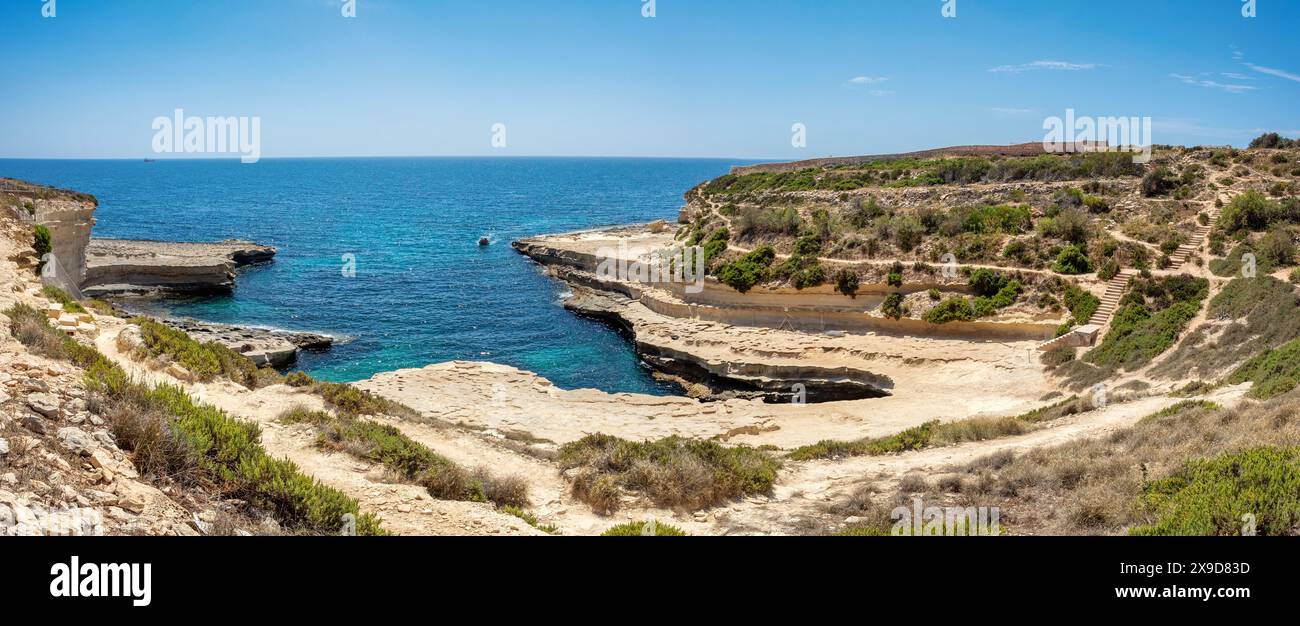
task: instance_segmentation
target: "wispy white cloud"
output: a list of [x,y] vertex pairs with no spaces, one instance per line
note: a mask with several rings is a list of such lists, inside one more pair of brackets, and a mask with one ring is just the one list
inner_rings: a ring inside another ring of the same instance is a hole
[[889,80],[889,77],[858,76],[848,80],[847,83],[854,85],[865,85],[882,83]]
[[1103,66],[1093,63],[1079,63],[1050,60],[1038,60],[1032,62],[1015,65],[1005,65],[992,68],[986,71],[1001,73],[1018,73],[1037,70],[1056,70],[1073,71],[1090,70]]
[[870,95],[878,97],[893,95],[896,92],[890,90],[873,89],[868,92]]
[[1240,139],[1249,135],[1250,131],[1241,129],[1207,126],[1195,119],[1185,118],[1157,117],[1153,119],[1153,133],[1157,138],[1157,142],[1161,142],[1159,137],[1172,135],[1208,138],[1228,141]]
[[1220,72],[1219,75],[1229,79],[1236,80],[1255,80],[1255,78],[1247,75],[1235,72]]
[[1277,77],[1296,82],[1300,82],[1300,75],[1287,71],[1279,69],[1261,66],[1251,63],[1243,63],[1248,67],[1257,72]]
[[1230,93],[1243,93],[1257,88],[1249,85],[1231,84],[1220,83],[1216,81],[1171,72],[1170,76],[1177,79],[1186,84],[1193,85],[1205,88],[1218,89]]

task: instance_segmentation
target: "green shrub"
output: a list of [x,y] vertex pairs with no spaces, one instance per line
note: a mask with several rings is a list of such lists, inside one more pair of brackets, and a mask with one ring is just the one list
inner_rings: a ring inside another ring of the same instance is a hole
[[614,526],[603,532],[600,536],[689,536],[685,532],[676,527],[651,520],[630,522]]
[[1084,251],[1078,245],[1070,245],[1062,250],[1052,267],[1053,272],[1072,275],[1083,274],[1091,272],[1091,265]]
[[294,371],[287,375],[284,380],[285,384],[292,387],[310,387],[316,382],[311,376],[301,371]]
[[903,296],[897,293],[893,293],[886,297],[882,305],[882,313],[887,317],[893,319],[900,319],[907,314],[903,305]]
[[1261,239],[1257,249],[1259,257],[1273,267],[1286,267],[1294,264],[1297,253],[1297,249],[1291,234],[1288,230],[1281,228],[1273,228]]
[[1002,274],[986,268],[978,268],[971,272],[968,280],[968,284],[972,292],[978,296],[991,296],[999,292],[1008,283],[1008,279]]
[[1022,290],[1022,286],[1018,281],[1012,280],[1001,287],[997,293],[989,297],[982,296],[975,298],[972,304],[973,310],[976,317],[985,317],[995,314],[998,310],[1013,305],[1018,298]]
[[836,272],[834,276],[835,290],[840,293],[855,299],[860,286],[860,276],[855,270],[843,268]]
[[1297,207],[1292,203],[1285,205],[1267,198],[1256,190],[1249,190],[1244,193],[1234,197],[1222,211],[1218,224],[1219,228],[1228,233],[1233,233],[1243,230],[1259,231],[1265,230],[1277,222],[1288,221],[1295,221],[1300,218]]
[[1211,458],[1191,461],[1170,477],[1147,484],[1140,499],[1142,507],[1158,518],[1153,524],[1132,528],[1132,535],[1201,535],[1230,536],[1241,535],[1246,524],[1243,515],[1250,514],[1254,521],[1254,532],[1259,535],[1290,535],[1300,522],[1300,447],[1264,446],[1219,455]]
[[1100,345],[1085,356],[1083,360],[1109,370],[1121,369],[1132,371],[1146,364],[1173,345],[1185,327],[1197,314],[1200,302],[1205,297],[1202,291],[1199,298],[1178,301],[1154,313],[1143,303],[1121,301],[1121,305],[1114,315],[1110,329]]
[[45,225],[37,224],[34,229],[34,234],[32,247],[38,258],[42,258],[52,251],[51,232]]
[[376,395],[350,384],[316,381],[313,390],[317,393],[329,404],[341,412],[353,415],[386,415],[409,418],[418,418],[420,413],[404,405]]
[[1275,132],[1269,132],[1261,135],[1252,140],[1248,147],[1252,149],[1262,148],[1265,149],[1292,149],[1300,146],[1300,140],[1285,138]]
[[1291,271],[1288,277],[1289,282],[1295,284],[1300,285],[1300,267]]
[[551,524],[544,525],[540,523],[536,515],[526,511],[519,507],[512,505],[507,505],[500,508],[501,512],[517,517],[531,526],[548,534],[555,535],[559,535],[559,528]]
[[1071,312],[1072,318],[1076,325],[1085,325],[1099,307],[1101,302],[1099,298],[1093,294],[1074,285],[1067,285],[1063,299],[1064,306]]
[[770,275],[770,266],[775,258],[775,251],[771,246],[763,245],[744,255],[735,261],[723,265],[718,271],[718,279],[741,293],[745,293],[754,286],[768,280]]
[[943,324],[955,321],[974,321],[975,313],[971,303],[964,297],[951,297],[927,311],[924,316],[925,321],[934,324]]
[[887,277],[886,281],[887,285],[897,288],[901,287],[903,284],[903,277],[901,273],[895,272],[891,272]]
[[942,299],[942,295],[939,289],[935,288],[932,288],[927,291],[927,295],[931,300],[938,301]]
[[1173,174],[1168,167],[1162,166],[1157,166],[1148,172],[1143,178],[1141,184],[1141,191],[1143,195],[1148,197],[1162,195],[1171,191],[1178,186],[1178,180]]
[[820,235],[815,233],[810,233],[802,236],[797,240],[794,247],[795,255],[802,256],[816,256],[821,252],[823,243]]
[[970,441],[980,441],[1025,433],[1042,423],[1089,410],[1091,405],[1074,396],[1059,402],[1015,416],[991,418],[978,417],[948,422],[930,421],[889,436],[851,441],[825,440],[798,448],[789,453],[788,458],[797,461],[862,456],[875,456],[920,450],[934,446],[947,445]]
[[776,277],[787,280],[797,289],[809,288],[825,283],[825,270],[820,264],[816,257],[811,256],[793,255],[775,269],[774,273]]
[[617,488],[642,492],[658,505],[693,510],[714,506],[737,497],[770,492],[781,463],[765,452],[745,446],[727,447],[715,441],[690,439],[673,436],[655,441],[634,442],[603,434],[593,434],[560,447],[558,461],[563,470],[581,468],[573,484],[574,496],[592,506],[597,512],[608,513],[618,509]]

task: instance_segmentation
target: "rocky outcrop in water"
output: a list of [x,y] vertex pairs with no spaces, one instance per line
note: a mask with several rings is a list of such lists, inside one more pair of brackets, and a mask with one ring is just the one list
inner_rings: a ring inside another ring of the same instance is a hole
[[178,294],[195,295],[228,293],[233,290],[236,270],[241,267],[271,261],[276,253],[276,248],[239,240],[233,240],[211,243],[189,243],[95,238],[90,240],[82,289],[87,296],[121,295]]
[[259,365],[279,368],[286,367],[294,362],[300,349],[317,351],[329,349],[334,341],[333,337],[312,333],[287,331],[232,325],[202,322],[190,319],[160,319],[164,324],[183,331],[196,340],[203,342],[215,341],[249,358]]

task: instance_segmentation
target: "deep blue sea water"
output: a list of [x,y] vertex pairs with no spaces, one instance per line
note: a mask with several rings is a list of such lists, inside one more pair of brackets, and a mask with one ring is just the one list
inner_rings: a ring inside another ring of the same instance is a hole
[[[495,361],[534,371],[563,387],[664,394],[676,391],[652,379],[622,337],[603,324],[573,316],[560,307],[563,286],[543,276],[535,265],[511,249],[509,242],[522,236],[657,219],[674,220],[686,190],[742,161],[677,159],[513,158],[387,158],[379,159],[266,159],[247,165],[234,160],[0,160],[0,175],[92,193],[99,198],[95,236],[205,242],[238,237],[279,248],[274,263],[242,271],[233,296],[165,301],[161,311],[203,320],[328,333],[348,339],[323,354],[303,354],[298,366],[323,379],[352,382],[382,371],[456,359]],[[356,277],[346,278],[342,272],[345,254],[356,255]],[[494,245],[480,248],[478,238],[490,234]]]

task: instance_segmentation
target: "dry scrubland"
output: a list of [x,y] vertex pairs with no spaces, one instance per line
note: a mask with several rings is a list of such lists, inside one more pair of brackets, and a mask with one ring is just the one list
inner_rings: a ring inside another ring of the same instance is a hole
[[[421,533],[665,535],[751,533],[886,534],[891,509],[919,497],[929,505],[1000,508],[1003,534],[1235,534],[1249,512],[1263,535],[1300,533],[1300,390],[1300,281],[1295,244],[1300,234],[1300,148],[1267,135],[1249,149],[1160,147],[1144,166],[1124,154],[997,156],[946,152],[725,176],[690,190],[675,241],[704,247],[710,276],[744,296],[830,288],[844,304],[873,289],[884,297],[863,315],[916,322],[919,336],[953,323],[1048,322],[1063,333],[1102,312],[1106,324],[1096,345],[1046,351],[1029,365],[1047,386],[1024,410],[954,412],[942,403],[904,427],[882,431],[872,407],[888,406],[896,397],[767,409],[760,399],[670,400],[683,426],[641,397],[599,398],[631,408],[618,425],[584,413],[580,432],[494,423],[490,404],[448,415],[398,400],[406,383],[343,385],[258,368],[236,352],[146,319],[121,319],[104,303],[80,303],[35,283],[33,257],[47,241],[22,213],[42,198],[2,197],[6,326],[0,373],[0,513],[64,507],[101,510],[106,532],[337,534],[346,518],[360,534]],[[698,320],[661,315],[653,321],[680,343],[681,357],[777,359],[689,343]],[[49,324],[49,303],[96,318],[96,333],[69,336]],[[558,417],[594,399],[526,382]],[[739,415],[770,415],[755,425],[701,437],[705,406],[721,421]],[[485,381],[522,381],[519,373],[478,369]],[[819,418],[851,436],[817,439]],[[893,395],[924,399],[924,390],[897,383]],[[951,257],[959,267],[956,280],[936,280]],[[773,344],[805,334],[768,327]],[[786,438],[793,446],[760,443],[781,428]],[[716,326],[721,338],[756,332]],[[1254,275],[1242,271],[1248,252],[1255,258]],[[980,373],[961,376],[978,393]],[[832,349],[798,355],[811,363]],[[1106,283],[1120,276],[1112,302]],[[969,340],[972,354],[990,348]]]

